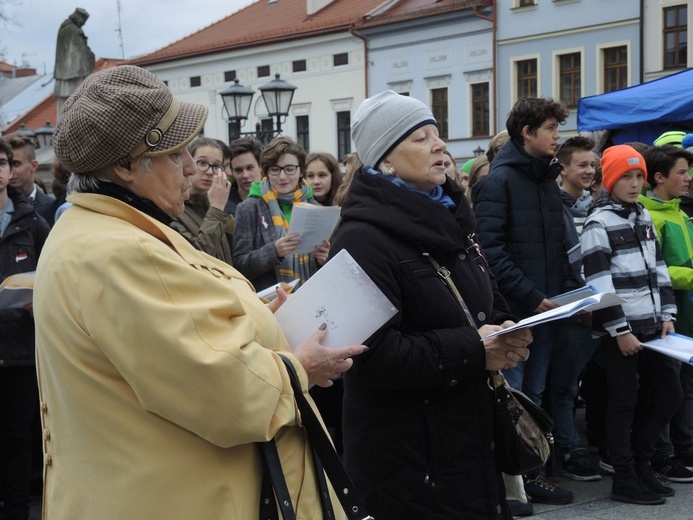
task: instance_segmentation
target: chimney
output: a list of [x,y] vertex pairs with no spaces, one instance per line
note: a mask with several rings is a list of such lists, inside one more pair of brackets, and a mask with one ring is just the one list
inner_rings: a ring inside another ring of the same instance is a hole
[[307,15],[310,16],[316,13],[334,1],[335,0],[306,0],[307,4]]

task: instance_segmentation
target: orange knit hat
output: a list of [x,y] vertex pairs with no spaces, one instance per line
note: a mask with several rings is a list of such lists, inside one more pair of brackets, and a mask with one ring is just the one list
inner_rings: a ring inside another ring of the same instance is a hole
[[645,178],[647,178],[647,174],[644,157],[633,148],[627,145],[617,145],[609,147],[605,150],[601,159],[602,175],[602,183],[604,188],[610,193],[614,184],[627,172],[633,170],[638,170],[642,171]]

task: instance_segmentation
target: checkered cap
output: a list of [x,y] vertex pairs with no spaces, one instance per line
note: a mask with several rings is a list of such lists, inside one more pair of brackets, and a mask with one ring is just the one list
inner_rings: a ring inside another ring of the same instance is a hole
[[59,121],[53,136],[53,144],[56,157],[73,173],[88,173],[110,165],[119,164],[140,156],[155,157],[172,153],[184,147],[202,130],[209,110],[203,105],[181,102],[174,97],[166,85],[153,74],[136,66],[125,65],[106,69],[88,76],[80,86],[64,103]]

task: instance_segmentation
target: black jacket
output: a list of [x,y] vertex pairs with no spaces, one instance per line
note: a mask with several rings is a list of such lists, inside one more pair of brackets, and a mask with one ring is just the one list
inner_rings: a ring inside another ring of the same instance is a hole
[[[477,246],[473,242],[474,216],[461,193],[449,179],[444,188],[457,205],[454,213],[442,205],[363,171],[357,172],[342,210],[342,221],[331,243],[331,256],[346,248],[400,312],[378,333],[366,342],[370,350],[354,359],[354,365],[344,378],[344,462],[370,514],[379,520],[411,518],[442,519],[483,519],[508,518],[501,476],[496,468],[493,451],[492,394],[487,384],[484,349],[476,328],[487,322],[496,324],[511,318]],[[429,253],[450,271],[477,324],[468,326],[461,308],[423,253]]]
[[577,288],[580,284],[575,280],[567,257],[564,240],[564,220],[562,200],[556,179],[560,172],[560,163],[547,159],[534,158],[526,153],[521,145],[511,140],[494,158],[490,173],[473,193],[474,197],[473,203],[477,221],[477,237],[487,256],[501,293],[505,298],[513,312],[522,318],[532,315],[543,299]]
[[[0,281],[11,275],[35,270],[40,253],[49,231],[48,225],[41,217],[37,216],[33,208],[19,190],[8,185],[8,194],[14,205],[14,215],[0,241]],[[32,316],[23,309],[2,309],[0,313],[0,366],[26,365],[35,363],[34,352],[34,322]]]

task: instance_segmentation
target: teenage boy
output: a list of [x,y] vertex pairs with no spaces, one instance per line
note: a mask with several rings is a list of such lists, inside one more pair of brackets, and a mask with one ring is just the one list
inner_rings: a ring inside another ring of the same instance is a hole
[[[659,242],[675,294],[678,311],[677,332],[693,337],[693,235],[693,223],[680,208],[680,197],[687,194],[691,181],[689,169],[693,162],[693,154],[680,147],[670,144],[651,147],[645,155],[649,183],[653,190],[638,199],[650,213],[656,228]],[[693,482],[693,405],[693,366],[685,364],[681,367],[680,378],[683,390],[683,399],[669,426],[669,435],[663,435],[652,463],[655,470],[666,479],[673,482]]]
[[[478,241],[484,250],[501,292],[515,315],[522,318],[557,307],[548,298],[579,287],[569,265],[564,243],[563,207],[556,179],[562,167],[554,158],[560,135],[558,129],[568,116],[568,111],[563,104],[541,98],[523,98],[514,105],[505,124],[510,138],[493,159],[490,173],[473,192],[473,206],[476,214]],[[535,403],[541,404],[554,347],[564,347],[560,324],[550,323],[534,327],[530,358],[513,369],[504,372],[510,385],[525,392]],[[558,487],[538,473],[527,477],[525,490],[534,503],[566,504],[573,500],[572,492]],[[571,401],[571,419],[568,424],[559,416],[553,415],[556,432],[573,426]]]
[[248,194],[253,182],[261,181],[262,175],[262,171],[259,165],[260,161],[261,145],[258,140],[249,138],[240,138],[233,141],[230,146],[230,168],[234,180],[224,212],[234,216],[238,204],[247,198]]
[[[620,145],[607,148],[602,157],[603,184],[606,191],[594,204],[584,226],[581,241],[585,278],[600,292],[612,292],[626,300],[623,304],[593,312],[592,325],[594,332],[603,336],[602,344],[607,376],[607,444],[609,456],[615,472],[611,495],[612,500],[628,503],[650,505],[664,504],[666,496],[674,496],[674,490],[661,482],[650,465],[657,440],[681,402],[682,393],[676,361],[657,352],[643,349],[642,342],[674,331],[676,312],[675,296],[650,215],[638,202],[646,174],[645,159],[631,146]],[[649,393],[634,422],[639,391],[645,388]]]
[[[29,497],[32,463],[32,423],[39,410],[38,389],[36,376],[33,308],[29,304],[25,308],[9,309],[0,309],[0,493],[5,505],[0,511],[0,518],[29,518]],[[13,178],[12,166],[14,158],[10,140],[4,137],[0,142],[0,282],[9,276],[35,270],[40,252],[49,232],[48,224],[37,215],[21,190],[10,185]]]
[[[552,352],[549,378],[551,390],[549,394],[550,409],[554,418],[558,418],[561,427],[555,429],[554,435],[563,474],[577,481],[593,481],[602,479],[598,468],[590,463],[587,450],[580,445],[580,437],[574,419],[574,403],[579,391],[578,382],[585,367],[597,350],[598,341],[592,338],[591,331],[579,318],[563,321],[561,335],[565,339],[563,345]],[[579,239],[592,199],[589,189],[595,174],[595,167],[598,160],[593,151],[594,141],[581,135],[567,140],[558,149],[556,156],[561,166],[561,195],[564,207],[566,246],[576,278],[583,281]]]

